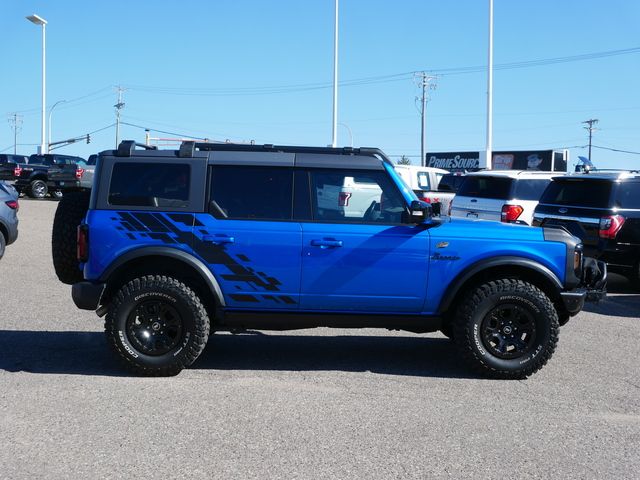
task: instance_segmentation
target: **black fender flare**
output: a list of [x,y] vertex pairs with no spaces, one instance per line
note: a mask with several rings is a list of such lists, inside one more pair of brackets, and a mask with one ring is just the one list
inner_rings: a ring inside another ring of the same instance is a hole
[[218,306],[225,307],[225,301],[219,283],[211,271],[203,261],[191,254],[174,248],[158,246],[152,247],[144,247],[131,250],[120,256],[107,267],[98,280],[107,283],[110,277],[123,266],[132,261],[145,257],[158,256],[171,258],[182,262],[197,272],[216,299]]
[[493,268],[502,266],[511,268],[516,267],[524,270],[528,270],[543,277],[560,292],[564,289],[564,285],[557,276],[546,266],[534,260],[527,258],[512,256],[500,256],[482,260],[471,265],[458,274],[450,284],[438,307],[438,312],[442,314],[448,311],[453,301],[467,281],[476,275],[486,270]]

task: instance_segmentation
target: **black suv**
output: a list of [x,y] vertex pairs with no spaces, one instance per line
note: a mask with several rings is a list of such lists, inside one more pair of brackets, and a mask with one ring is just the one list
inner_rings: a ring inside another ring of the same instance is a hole
[[534,225],[543,226],[561,226],[582,240],[586,255],[597,257],[606,262],[610,270],[627,276],[636,288],[640,290],[640,171],[616,171],[581,174],[554,178],[543,194],[534,214]]

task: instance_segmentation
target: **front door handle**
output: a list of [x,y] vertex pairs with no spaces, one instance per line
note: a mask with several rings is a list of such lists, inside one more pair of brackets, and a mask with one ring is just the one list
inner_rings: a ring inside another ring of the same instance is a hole
[[203,241],[207,243],[220,244],[226,244],[233,243],[235,242],[235,238],[230,236],[224,235],[204,235],[203,237]]
[[324,249],[329,248],[334,248],[341,247],[343,246],[343,242],[339,240],[331,239],[313,239],[315,240],[311,240],[311,246],[314,246],[319,247]]

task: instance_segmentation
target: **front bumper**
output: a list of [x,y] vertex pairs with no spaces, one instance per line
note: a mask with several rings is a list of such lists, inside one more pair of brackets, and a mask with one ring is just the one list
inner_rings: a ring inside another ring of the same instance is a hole
[[581,285],[576,289],[560,293],[565,308],[571,317],[582,311],[585,302],[598,302],[606,297],[607,267],[606,262],[593,260],[590,264],[585,265]]
[[105,283],[94,283],[92,282],[84,281],[72,285],[72,298],[76,306],[81,309],[88,310],[96,310],[99,304],[105,289],[106,285]]

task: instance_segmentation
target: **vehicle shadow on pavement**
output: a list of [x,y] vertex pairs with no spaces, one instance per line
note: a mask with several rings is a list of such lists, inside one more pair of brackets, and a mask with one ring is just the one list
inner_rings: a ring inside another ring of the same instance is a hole
[[[326,371],[369,372],[391,375],[455,378],[477,378],[469,371],[458,357],[453,343],[443,337],[437,338],[420,336],[410,337],[354,336],[329,336],[265,334],[257,332],[249,332],[244,334],[235,335],[221,333],[211,336],[207,347],[191,369],[208,370]],[[40,374],[57,374],[124,377],[131,376],[119,363],[109,348],[102,332],[68,332],[0,330],[0,369],[9,372],[26,372]]]
[[192,368],[199,369],[240,370],[321,371],[370,372],[391,375],[455,378],[477,378],[465,366],[459,358],[452,342],[443,337],[437,338],[418,336],[411,337],[359,336],[332,336],[264,334],[257,332],[234,335],[224,333],[216,334],[210,339],[208,347]]
[[608,276],[607,288],[608,294],[605,300],[597,303],[585,303],[584,311],[608,316],[612,315],[621,317],[640,318],[640,295],[632,287],[629,281],[622,276],[613,273]]
[[102,332],[54,331],[24,331],[0,330],[0,370],[11,372],[24,372],[49,374],[93,375],[116,376],[127,376],[127,372],[121,369],[109,348]]

